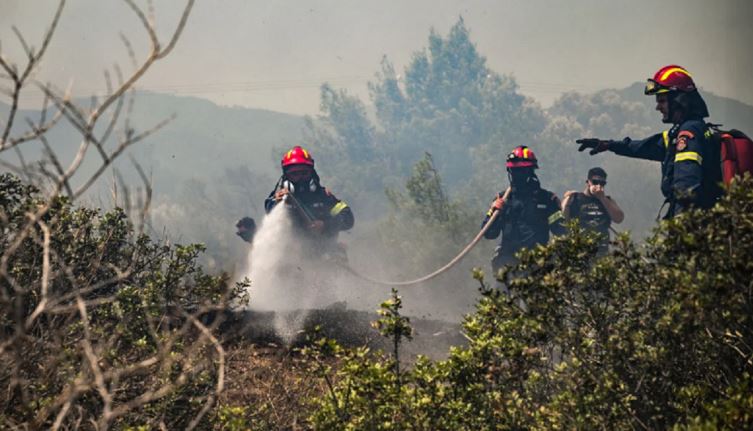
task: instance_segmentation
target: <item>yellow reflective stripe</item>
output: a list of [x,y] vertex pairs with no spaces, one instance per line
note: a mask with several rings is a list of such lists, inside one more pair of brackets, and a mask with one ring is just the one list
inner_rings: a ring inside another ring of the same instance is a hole
[[664,143],[665,149],[668,148],[669,144],[669,130],[666,130],[662,132],[663,141]]
[[561,211],[556,211],[556,212],[550,215],[548,219],[548,223],[551,224],[555,223],[556,222],[561,218],[563,218],[563,215]]
[[334,217],[338,215],[342,210],[348,207],[348,206],[345,202],[341,201],[340,201],[332,207],[330,211],[330,215]]
[[301,148],[305,159],[309,159],[309,155],[307,151],[308,150],[306,150],[302,148]]
[[528,148],[524,148],[523,153],[523,158],[527,159],[528,157],[529,159],[529,150]]
[[676,68],[671,68],[665,71],[662,75],[660,79],[660,81],[664,81],[669,75],[675,72],[678,72],[686,75],[692,78],[688,71],[684,69],[679,67],[674,67]]
[[674,161],[677,162],[691,160],[689,161],[694,161],[700,164],[702,163],[702,156],[699,154],[695,152],[680,152],[682,153],[677,153]]

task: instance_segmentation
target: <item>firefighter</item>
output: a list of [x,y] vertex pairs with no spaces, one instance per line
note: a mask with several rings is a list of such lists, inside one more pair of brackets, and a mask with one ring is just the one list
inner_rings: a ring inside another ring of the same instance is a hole
[[542,188],[534,170],[538,168],[536,156],[527,146],[517,146],[507,157],[506,166],[509,182],[509,186],[504,193],[498,194],[482,224],[484,227],[494,211],[501,211],[484,235],[488,239],[494,239],[502,235],[501,244],[496,248],[492,261],[492,268],[496,273],[503,265],[515,263],[515,254],[524,247],[530,249],[539,244],[548,243],[550,231],[556,234],[564,233],[561,221],[560,201],[555,194]]
[[591,155],[607,151],[611,151],[619,155],[652,160],[661,162],[662,181],[661,190],[669,207],[665,218],[671,218],[691,207],[704,208],[711,208],[722,194],[720,160],[719,149],[712,146],[709,138],[712,133],[704,120],[709,114],[705,103],[688,71],[682,67],[675,65],[669,65],[658,70],[652,79],[648,80],[643,94],[656,96],[656,110],[662,114],[662,122],[671,125],[670,129],[642,140],[634,140],[627,138],[619,141],[590,138],[577,140],[581,152],[589,147]]
[[608,251],[609,239],[609,231],[612,222],[619,224],[624,220],[624,213],[615,201],[609,196],[605,194],[605,187],[607,183],[607,174],[601,167],[593,167],[587,173],[586,185],[583,192],[571,191],[566,192],[562,204],[562,212],[566,220],[577,219],[581,228],[595,232],[599,235],[599,254],[604,254]]
[[291,195],[293,199],[285,200],[293,213],[296,226],[307,232],[309,237],[321,242],[326,241],[335,242],[339,232],[350,229],[354,223],[354,218],[351,210],[347,204],[334,196],[331,192],[321,185],[319,177],[314,167],[314,161],[309,152],[297,145],[283,155],[281,162],[282,175],[275,188],[265,200],[265,209],[267,214],[284,199],[286,195]]
[[246,242],[251,243],[256,232],[256,224],[253,218],[249,217],[244,217],[236,223],[237,230],[236,235],[237,235]]

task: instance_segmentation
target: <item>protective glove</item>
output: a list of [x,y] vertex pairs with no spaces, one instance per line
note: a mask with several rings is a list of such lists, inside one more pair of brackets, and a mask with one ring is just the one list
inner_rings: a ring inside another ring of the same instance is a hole
[[496,210],[501,210],[504,204],[504,199],[500,196],[498,196],[493,203],[492,208]]
[[509,196],[511,192],[511,188],[509,187],[505,190],[504,194],[498,194],[497,198],[495,200],[492,205],[492,209],[495,210],[501,210]]
[[591,148],[590,155],[594,155],[609,150],[609,141],[592,138],[577,139],[575,143],[580,144],[578,151],[582,152],[583,151],[588,148]]

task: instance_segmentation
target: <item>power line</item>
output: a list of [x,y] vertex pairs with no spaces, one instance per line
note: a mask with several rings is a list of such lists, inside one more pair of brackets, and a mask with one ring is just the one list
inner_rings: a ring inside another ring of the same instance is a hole
[[[207,95],[227,93],[257,93],[269,91],[279,91],[310,88],[318,88],[326,82],[336,87],[346,87],[365,86],[373,80],[361,76],[353,75],[342,76],[302,79],[275,80],[215,82],[168,84],[134,87],[138,90],[159,93],[165,93],[179,95]],[[580,83],[521,81],[515,81],[518,89],[524,92],[538,94],[558,94],[569,91],[588,92],[594,92],[605,88],[599,86]],[[84,88],[73,91],[73,97],[106,96],[106,91],[102,88]],[[34,100],[42,100],[43,96],[42,92],[35,89],[24,94],[24,98],[27,103]]]

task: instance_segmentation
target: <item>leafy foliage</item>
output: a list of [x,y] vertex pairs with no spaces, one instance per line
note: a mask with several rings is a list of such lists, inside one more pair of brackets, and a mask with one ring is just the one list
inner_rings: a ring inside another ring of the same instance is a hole
[[[436,168],[431,154],[426,153],[423,159],[416,163],[411,176],[405,181],[404,190],[388,188],[386,193],[391,206],[390,214],[380,227],[382,241],[387,249],[401,250],[398,257],[404,262],[410,262],[412,266],[425,271],[437,266],[437,262],[447,261],[460,249],[464,246],[467,239],[473,235],[476,224],[469,225],[467,220],[473,220],[474,215],[462,201],[452,199],[444,188],[442,180]],[[400,261],[393,264],[400,266]]]
[[[380,193],[385,186],[394,186],[395,179],[409,173],[412,165],[428,151],[434,156],[437,167],[455,188],[467,190],[479,172],[486,171],[476,162],[489,160],[503,160],[505,154],[500,148],[501,143],[515,145],[543,129],[543,114],[517,93],[517,86],[512,78],[501,76],[490,70],[472,42],[464,22],[460,19],[445,38],[434,32],[430,33],[427,50],[417,51],[401,77],[387,58],[383,60],[375,81],[370,84],[371,97],[375,107],[377,124],[372,126],[362,102],[342,91],[336,91],[326,84],[322,88],[322,114],[318,122],[308,119],[308,136],[315,151],[327,155],[327,161],[336,161],[334,171],[341,177],[366,187],[367,194]],[[349,175],[354,165],[358,167],[355,175]],[[480,151],[486,155],[476,158],[474,154]]]
[[436,361],[420,358],[398,380],[391,359],[361,351],[347,351],[328,343],[329,349],[345,361],[330,392],[318,400],[321,409],[311,417],[316,429],[627,429],[749,429],[753,423],[753,398],[750,394],[753,372],[753,302],[749,275],[753,267],[753,180],[748,178],[735,185],[721,203],[708,212],[694,211],[660,225],[643,248],[621,235],[608,256],[598,258],[596,236],[573,228],[571,235],[556,238],[547,245],[521,253],[519,265],[501,270],[498,280],[510,289],[510,296],[487,286],[480,271],[474,275],[481,283],[482,298],[464,323],[469,346],[453,348],[446,360]]
[[212,402],[222,380],[222,349],[210,333],[220,321],[212,317],[216,310],[224,308],[230,301],[244,301],[245,283],[231,284],[227,275],[209,276],[195,264],[202,245],[173,246],[157,243],[135,231],[120,208],[106,212],[71,205],[66,198],[55,198],[41,220],[30,220],[30,210],[48,202],[14,176],[0,175],[0,228],[3,232],[0,245],[5,275],[0,280],[0,327],[2,331],[0,383],[3,389],[0,399],[0,421],[9,426],[38,428],[64,424],[93,423],[123,427],[142,425],[155,429],[161,422],[171,428],[186,428]]

